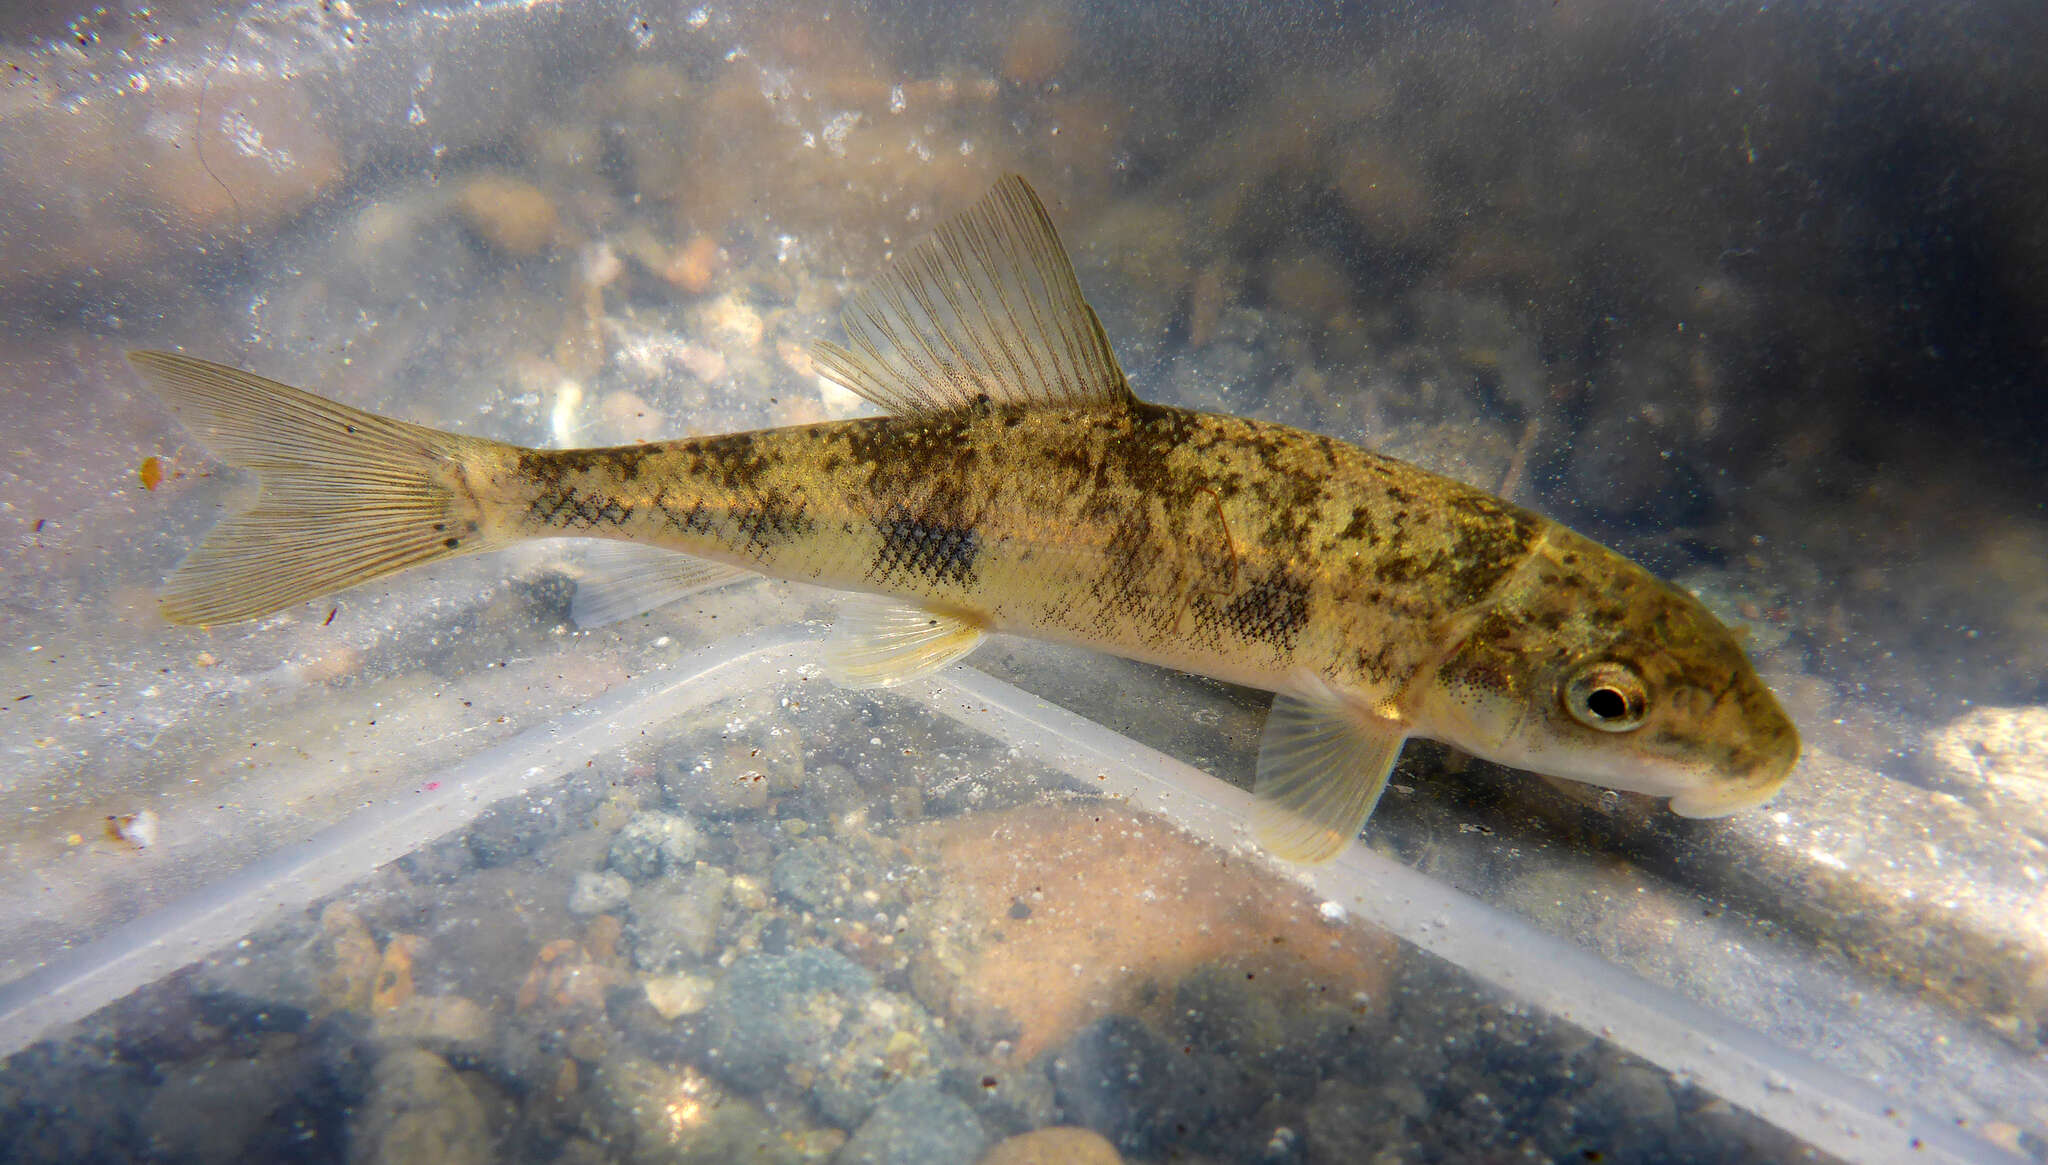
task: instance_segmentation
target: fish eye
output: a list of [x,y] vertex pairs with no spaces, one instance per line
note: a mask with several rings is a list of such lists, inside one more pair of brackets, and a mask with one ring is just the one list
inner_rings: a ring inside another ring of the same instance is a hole
[[1568,713],[1580,723],[1600,731],[1625,732],[1641,726],[1647,714],[1648,694],[1640,675],[1626,665],[1611,661],[1601,661],[1583,667],[1574,672],[1563,687],[1562,700]]

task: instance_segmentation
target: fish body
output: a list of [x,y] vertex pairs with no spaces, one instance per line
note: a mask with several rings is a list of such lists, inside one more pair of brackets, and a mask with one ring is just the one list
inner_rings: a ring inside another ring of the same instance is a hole
[[1432,737],[1506,764],[1670,797],[1679,813],[1726,813],[1769,797],[1797,761],[1798,736],[1725,628],[1689,596],[1559,524],[1471,487],[1336,439],[1279,425],[1146,403],[1133,397],[1036,196],[1014,177],[907,257],[847,311],[848,346],[821,345],[820,368],[893,415],[612,448],[543,451],[450,434],[363,413],[229,368],[156,352],[134,355],[161,393],[230,460],[264,475],[257,506],[223,524],[172,579],[164,605],[171,618],[200,624],[247,618],[417,563],[534,537],[593,536],[675,551],[650,572],[674,595],[752,572],[878,596],[849,604],[826,655],[831,673],[854,686],[895,683],[959,659],[989,632],[1025,633],[1275,691],[1256,782],[1260,838],[1283,857],[1323,861],[1358,834],[1408,736]]

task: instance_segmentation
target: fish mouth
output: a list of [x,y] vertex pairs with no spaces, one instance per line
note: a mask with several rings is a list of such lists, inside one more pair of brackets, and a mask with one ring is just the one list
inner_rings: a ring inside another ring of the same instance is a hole
[[1673,796],[1669,802],[1669,808],[1676,815],[1688,818],[1718,818],[1761,805],[1774,797],[1784,783],[1785,777],[1781,776],[1773,780],[1754,783],[1742,783],[1692,789]]
[[1785,731],[1773,747],[1771,756],[1742,777],[1712,781],[1680,791],[1671,797],[1668,807],[1675,815],[1690,818],[1717,818],[1758,806],[1772,799],[1788,780],[1798,761],[1801,749],[1797,735],[1787,723]]

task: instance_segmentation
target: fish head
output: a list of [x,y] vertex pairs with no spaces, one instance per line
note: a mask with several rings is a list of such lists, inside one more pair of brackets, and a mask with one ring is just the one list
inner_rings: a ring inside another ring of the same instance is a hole
[[1544,774],[1669,798],[1671,811],[1687,817],[1719,817],[1766,801],[1785,783],[1801,753],[1797,730],[1752,666],[1734,633],[1693,597],[1593,542],[1559,529],[1527,569],[1479,613],[1425,684],[1419,731],[1492,761]]

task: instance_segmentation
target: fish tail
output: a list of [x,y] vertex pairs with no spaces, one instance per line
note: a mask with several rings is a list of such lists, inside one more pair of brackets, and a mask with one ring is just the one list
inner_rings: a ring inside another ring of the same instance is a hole
[[182,421],[225,462],[259,474],[259,495],[253,507],[222,520],[176,570],[161,595],[161,611],[174,623],[209,626],[254,618],[403,569],[492,546],[483,504],[469,484],[468,466],[496,445],[370,414],[231,367],[171,353],[134,350],[128,357]]

